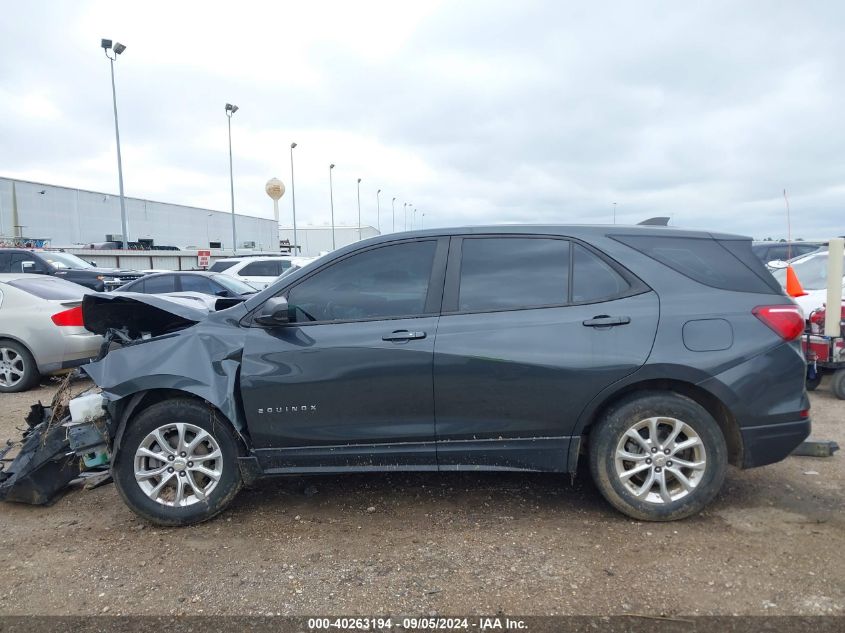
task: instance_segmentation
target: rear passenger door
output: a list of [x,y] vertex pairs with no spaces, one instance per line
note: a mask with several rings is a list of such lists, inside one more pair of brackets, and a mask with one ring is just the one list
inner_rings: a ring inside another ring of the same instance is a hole
[[441,470],[456,470],[487,466],[509,469],[565,470],[571,431],[580,412],[600,390],[641,367],[649,355],[657,327],[659,308],[656,294],[625,269],[587,245],[568,239],[548,236],[501,235],[452,238],[441,316],[434,348],[434,384],[438,465]]

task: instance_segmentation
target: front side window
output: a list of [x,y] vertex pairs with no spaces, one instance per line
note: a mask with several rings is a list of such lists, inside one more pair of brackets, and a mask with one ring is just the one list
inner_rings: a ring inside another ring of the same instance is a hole
[[462,241],[460,282],[458,307],[460,311],[484,311],[567,304],[568,298],[569,264],[569,241],[549,238],[498,238],[467,238]]
[[198,275],[183,275],[181,278],[181,287],[182,291],[190,291],[205,294],[212,295],[216,294],[217,289],[214,285],[208,278]]
[[44,265],[29,254],[13,254],[11,258],[11,273],[41,273],[46,272]]
[[429,241],[396,244],[373,249],[349,257],[311,276],[290,290],[288,300],[297,322],[397,318],[424,314],[429,283],[437,242]]

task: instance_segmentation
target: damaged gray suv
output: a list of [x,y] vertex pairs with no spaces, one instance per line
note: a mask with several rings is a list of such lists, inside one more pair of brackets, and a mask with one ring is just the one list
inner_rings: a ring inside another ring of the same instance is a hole
[[[542,471],[574,474],[580,461],[587,460],[597,487],[612,506],[635,519],[663,521],[691,516],[712,500],[721,487],[729,464],[745,469],[783,460],[810,431],[801,347],[802,314],[752,252],[749,238],[655,227],[583,226],[499,226],[392,234],[362,241],[331,253],[242,302],[205,312],[155,296],[102,294],[87,295],[83,305],[84,326],[106,338],[101,359],[83,368],[102,390],[74,400],[58,434],[55,411],[37,411],[27,440],[65,457],[51,462],[66,478],[78,475],[80,463],[109,463],[120,496],[138,515],[162,525],[185,525],[207,520],[223,510],[245,483],[270,475],[386,471]],[[30,453],[27,464],[13,464],[0,477],[0,495],[21,500],[46,497],[26,475],[48,461]]]

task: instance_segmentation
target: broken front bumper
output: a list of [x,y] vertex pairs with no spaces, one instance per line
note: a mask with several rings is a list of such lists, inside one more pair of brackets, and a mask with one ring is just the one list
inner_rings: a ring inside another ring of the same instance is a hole
[[[66,415],[67,408],[55,401],[51,407],[43,407],[40,403],[32,407],[22,439],[17,442],[9,441],[0,451],[0,500],[42,505],[52,502],[67,485],[87,469],[108,464],[109,458],[110,435],[102,405],[104,400],[100,394],[87,394],[70,401],[70,416]],[[16,452],[13,458],[6,456]]]

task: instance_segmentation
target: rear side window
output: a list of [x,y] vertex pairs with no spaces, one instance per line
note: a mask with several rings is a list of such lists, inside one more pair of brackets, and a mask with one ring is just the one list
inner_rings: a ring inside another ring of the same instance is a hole
[[246,265],[238,274],[242,276],[262,276],[277,277],[280,273],[279,262],[272,260],[267,260],[263,261],[255,261]]
[[148,294],[155,294],[175,292],[175,275],[161,275],[159,276],[153,276],[145,278],[144,288],[144,292]]
[[536,306],[567,304],[568,298],[569,268],[569,240],[542,238],[504,238],[467,238],[462,241],[460,283],[458,307],[459,311],[479,311],[515,309]]
[[41,279],[18,279],[7,282],[8,285],[24,291],[39,298],[47,300],[80,300],[84,294],[91,291],[79,285],[65,280],[52,277],[46,277]]
[[208,270],[211,272],[221,272],[227,270],[233,266],[238,262],[234,261],[215,261]]
[[763,293],[782,293],[779,285],[752,251],[750,240],[718,240],[710,238],[681,237],[670,235],[625,235],[611,237],[697,282],[713,287],[733,291]]
[[616,297],[628,292],[630,288],[630,284],[603,260],[582,246],[575,244],[573,255],[572,298],[573,303],[590,302],[595,302]]

